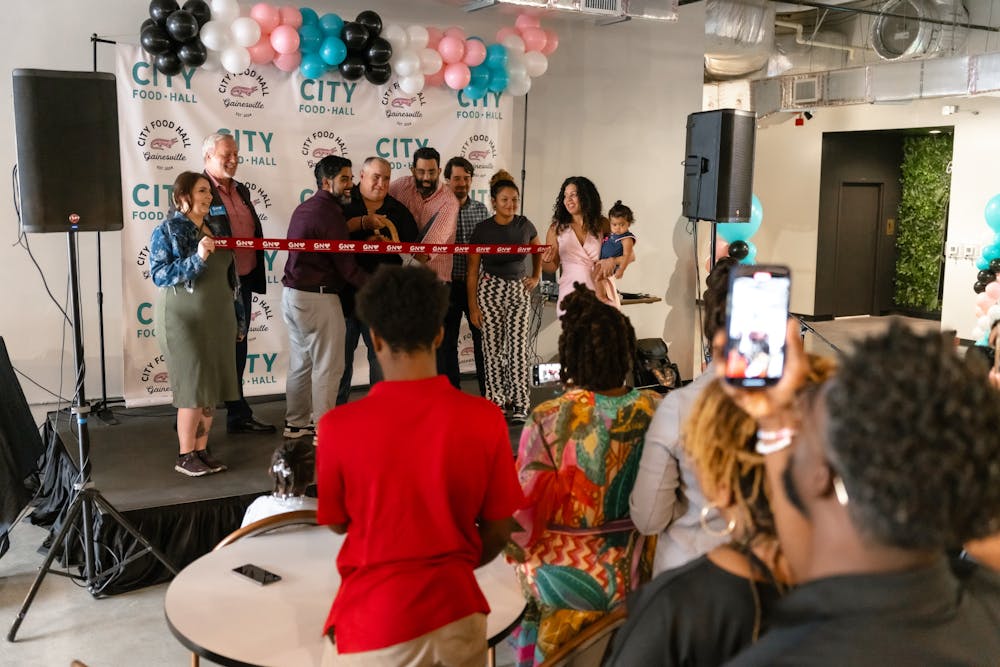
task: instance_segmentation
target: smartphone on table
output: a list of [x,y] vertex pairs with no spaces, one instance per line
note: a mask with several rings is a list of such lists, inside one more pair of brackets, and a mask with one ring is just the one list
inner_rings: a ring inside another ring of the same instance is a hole
[[727,305],[726,328],[728,339],[725,351],[725,378],[729,383],[745,387],[762,387],[776,383],[782,376],[785,359],[785,340],[790,294],[790,272],[786,266],[738,265],[731,270]]
[[548,384],[558,383],[560,380],[561,363],[545,363],[534,365],[532,369],[532,386],[542,386]]
[[277,582],[281,580],[280,576],[261,567],[249,563],[238,567],[233,568],[233,572],[254,582],[262,586]]

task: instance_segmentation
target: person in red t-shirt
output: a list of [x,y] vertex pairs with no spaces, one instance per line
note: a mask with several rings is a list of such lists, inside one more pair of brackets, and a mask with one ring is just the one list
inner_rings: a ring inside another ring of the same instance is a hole
[[440,345],[449,296],[447,287],[427,268],[382,266],[358,293],[357,313],[370,328],[374,349],[386,379],[374,385],[366,397],[328,412],[317,425],[318,522],[347,535],[336,562],[342,582],[323,630],[335,641],[325,652],[323,665],[413,665],[434,664],[481,667],[486,659],[485,615],[490,609],[474,578],[474,569],[493,560],[509,538],[512,514],[524,501],[514,467],[506,422],[500,410],[485,399],[464,394],[436,372],[436,349]]

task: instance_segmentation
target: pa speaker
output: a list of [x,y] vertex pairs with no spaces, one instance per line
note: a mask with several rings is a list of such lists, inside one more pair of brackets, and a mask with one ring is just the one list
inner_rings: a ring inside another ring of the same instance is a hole
[[749,222],[751,203],[756,119],[753,112],[731,109],[723,109],[689,114],[687,125],[685,172],[682,207],[686,218],[720,222]]
[[22,223],[24,231],[40,233],[68,232],[74,220],[78,231],[115,231],[123,228],[122,192],[115,76],[109,73],[74,72],[27,69],[14,69],[13,74],[14,107]]

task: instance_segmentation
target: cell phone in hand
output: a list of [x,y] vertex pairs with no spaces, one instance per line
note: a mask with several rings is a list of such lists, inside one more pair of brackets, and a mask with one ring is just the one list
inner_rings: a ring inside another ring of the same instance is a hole
[[724,360],[726,382],[745,387],[762,387],[776,383],[782,376],[785,358],[785,339],[790,293],[790,272],[785,266],[738,265],[731,270],[727,304],[726,329],[728,338]]
[[541,386],[560,382],[561,363],[544,363],[534,365],[532,369],[532,386]]
[[233,568],[233,572],[254,582],[262,586],[277,582],[281,580],[280,576],[256,565],[250,564],[246,564]]

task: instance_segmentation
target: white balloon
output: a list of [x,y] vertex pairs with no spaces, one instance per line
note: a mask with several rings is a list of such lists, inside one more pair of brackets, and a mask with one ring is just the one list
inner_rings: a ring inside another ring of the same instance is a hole
[[211,18],[220,22],[228,27],[240,14],[240,9],[237,0],[211,0],[210,8],[211,10]]
[[505,90],[505,92],[513,96],[522,96],[528,93],[531,87],[532,82],[529,76],[525,76],[523,77],[509,77],[508,84]]
[[261,39],[261,29],[257,21],[249,17],[242,17],[234,20],[229,27],[235,44],[242,47],[249,47],[254,45]]
[[409,47],[416,51],[427,47],[429,39],[429,34],[425,27],[418,25],[412,25],[407,28],[407,33],[409,41]]
[[425,75],[432,75],[439,71],[443,65],[443,60],[439,52],[433,49],[425,48],[420,50],[419,55],[421,72]]
[[222,51],[229,47],[231,43],[229,24],[218,20],[211,20],[203,25],[199,33],[199,37],[209,50]]
[[408,77],[420,73],[420,59],[418,55],[411,50],[406,50],[397,54],[393,60],[393,69],[398,76],[403,77]]
[[971,333],[974,340],[980,339],[985,333],[983,329],[977,326],[973,328]]
[[996,304],[988,308],[987,315],[991,320],[995,320],[1000,319],[1000,304]]
[[251,65],[251,57],[248,49],[240,46],[231,46],[221,53],[221,61],[222,65],[228,72],[236,74],[244,71]]
[[525,53],[525,45],[523,40],[520,36],[511,34],[504,37],[502,44],[507,48],[509,53],[516,53],[521,54]]
[[399,80],[400,89],[405,93],[411,95],[415,95],[421,92],[425,85],[425,78],[423,74],[418,73],[413,75],[404,77]]
[[506,70],[510,79],[517,78],[524,78],[529,76],[527,67],[523,60],[519,59],[509,59],[506,66]]
[[541,76],[547,71],[548,63],[547,57],[543,54],[537,51],[527,52],[524,56],[524,62],[528,75],[533,78]]
[[984,330],[988,328],[990,324],[990,320],[988,316],[981,316],[977,321],[977,326]]
[[223,68],[221,60],[221,55],[219,51],[208,49],[207,52],[207,57],[205,62],[201,67],[201,69],[214,72],[222,70]]
[[380,36],[389,42],[394,52],[405,50],[409,44],[409,39],[406,30],[397,24],[389,24],[383,28]]

